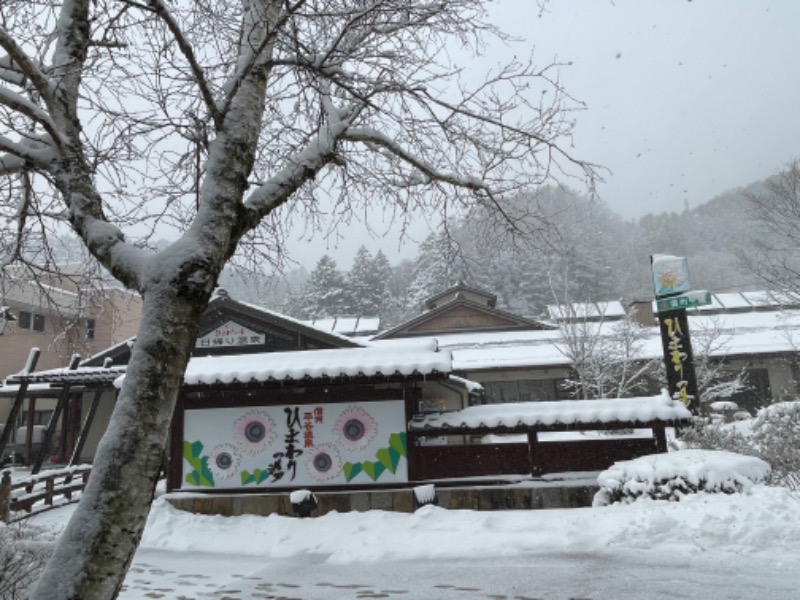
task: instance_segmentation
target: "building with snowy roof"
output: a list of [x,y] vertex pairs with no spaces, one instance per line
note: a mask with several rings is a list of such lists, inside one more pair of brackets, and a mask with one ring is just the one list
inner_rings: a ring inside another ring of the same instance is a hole
[[[666,449],[663,428],[688,420],[686,408],[656,390],[619,400],[573,400],[562,385],[574,369],[561,344],[564,322],[529,319],[498,309],[494,295],[459,284],[431,299],[424,313],[366,340],[312,325],[217,293],[204,314],[178,403],[168,450],[169,488],[198,491],[386,487],[451,478],[528,476],[560,470],[600,470],[621,459]],[[104,431],[135,340],[129,340],[93,355],[75,368],[49,369],[8,378],[0,394],[21,404],[32,399],[62,402],[62,432],[51,454],[75,461],[90,459],[100,434]],[[797,352],[792,337],[800,328],[800,313],[758,310],[720,315],[692,315],[692,328],[713,324],[724,334],[712,357],[766,373],[768,391],[792,387],[792,371],[785,359]],[[656,327],[647,331],[635,360],[660,360],[662,348]],[[595,335],[611,339],[619,319],[596,321],[585,315]],[[635,430],[634,436],[597,435],[597,431]]]

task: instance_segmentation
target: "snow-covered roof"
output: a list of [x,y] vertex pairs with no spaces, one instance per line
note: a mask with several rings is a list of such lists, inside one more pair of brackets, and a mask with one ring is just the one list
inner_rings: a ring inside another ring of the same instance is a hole
[[[440,348],[452,352],[454,371],[463,373],[499,369],[566,367],[571,363],[558,346],[562,336],[560,330],[520,330],[516,331],[461,332],[451,334],[439,332],[435,337]],[[754,311],[713,315],[689,312],[690,331],[697,351],[702,336],[715,335],[716,341],[710,351],[710,356],[717,358],[737,356],[780,354],[797,351],[800,346],[800,311]],[[643,360],[656,359],[663,356],[662,343],[658,327],[649,327],[639,349],[638,358]],[[613,336],[619,321],[588,324],[597,328],[598,336]],[[385,343],[396,343],[396,341],[373,340],[372,344],[378,349]]]
[[107,367],[82,367],[75,369],[70,369],[66,367],[38,371],[28,374],[24,372],[8,376],[6,381],[10,386],[22,381],[49,383],[89,384],[111,382],[125,372],[126,366],[118,366]]
[[190,385],[261,382],[315,378],[335,378],[360,376],[429,375],[435,373],[449,373],[452,369],[452,357],[449,351],[439,350],[435,340],[423,340],[416,343],[383,344],[379,352],[372,348],[333,349],[222,356],[195,357],[191,359],[185,373],[185,383]]
[[579,303],[552,305],[547,306],[548,317],[553,321],[572,320],[587,320],[618,319],[623,318],[626,314],[624,307],[620,301],[607,301],[603,302]]
[[500,429],[550,428],[557,429],[564,427],[573,428],[582,424],[603,423],[646,423],[656,421],[681,421],[691,418],[691,413],[684,405],[663,394],[659,396],[598,400],[542,401],[474,406],[453,412],[425,415],[410,422],[409,429],[415,431],[437,430]]
[[380,325],[380,321],[379,317],[333,317],[316,319],[302,322],[308,326],[311,326],[319,330],[348,336],[373,334],[379,331]]
[[335,331],[314,325],[309,322],[294,318],[259,305],[234,299],[228,294],[226,290],[218,288],[209,304],[210,309],[216,303],[222,303],[227,302],[234,306],[247,309],[264,317],[270,318],[276,321],[294,325],[299,328],[309,330],[309,332],[315,331],[339,340],[343,342],[348,346],[354,345],[354,340],[340,332]]

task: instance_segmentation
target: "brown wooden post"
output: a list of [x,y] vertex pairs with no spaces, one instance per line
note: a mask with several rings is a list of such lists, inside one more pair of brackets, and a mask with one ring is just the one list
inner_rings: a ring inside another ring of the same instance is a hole
[[[47,454],[50,450],[51,443],[60,417],[69,396],[71,384],[67,382],[65,382],[58,400],[53,414],[49,420],[41,446],[35,460],[31,466],[31,473],[36,474],[39,472]],[[80,355],[74,354],[71,359],[68,370],[76,370],[80,362]]]
[[419,453],[417,449],[418,437],[410,433],[409,428],[409,424],[419,408],[420,390],[413,383],[405,382],[403,385],[405,404],[406,455],[409,481],[418,481],[420,474],[419,463]]
[[25,442],[25,464],[30,465],[33,461],[33,437],[35,421],[36,399],[33,395],[28,399],[27,410],[26,437]]
[[45,497],[44,502],[49,506],[53,506],[54,497],[54,477],[50,476],[45,481]]
[[[28,381],[24,380],[19,385],[18,391],[4,427],[0,435],[0,459],[6,447],[9,439],[16,439],[11,437],[16,435],[17,420],[29,385]],[[40,350],[37,348],[32,348],[29,354],[23,373],[30,373],[34,369],[40,355]]]
[[75,446],[80,425],[80,413],[82,394],[79,393],[70,395],[65,412],[63,429],[64,433],[61,438],[60,451],[60,456],[64,458],[71,457]]
[[663,423],[658,423],[653,426],[653,435],[655,440],[656,452],[659,453],[666,453],[668,450],[665,431],[665,427]]
[[[16,430],[18,415],[23,404],[28,387],[28,382],[24,380],[19,385],[18,392],[2,432],[0,432],[0,459],[6,447],[9,439],[15,439],[16,435]],[[37,348],[31,348],[26,364],[23,370],[23,374],[27,374],[33,371],[40,355],[40,350]],[[13,434],[15,437],[11,438]]]
[[528,433],[529,455],[531,474],[537,477],[542,474],[542,467],[539,463],[541,456],[541,451],[538,438],[538,434],[536,430],[530,430]]
[[0,522],[8,523],[10,515],[11,484],[10,471],[4,471],[0,480]]
[[[79,436],[72,453],[69,463],[72,466],[78,463],[88,436],[99,405],[100,400],[105,389],[100,387],[94,394],[91,406],[81,427]],[[119,393],[117,389],[115,396],[115,403]]]
[[183,389],[180,390],[173,415],[168,446],[169,450],[166,468],[167,491],[173,491],[181,488],[182,483],[183,463],[184,416],[185,406],[185,398]]

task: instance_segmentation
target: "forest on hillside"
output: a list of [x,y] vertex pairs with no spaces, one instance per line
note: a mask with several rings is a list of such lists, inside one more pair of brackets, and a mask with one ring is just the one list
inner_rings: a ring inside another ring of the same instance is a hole
[[[489,218],[490,211],[478,207],[420,243],[416,258],[392,265],[381,251],[373,253],[363,245],[349,270],[340,269],[330,256],[323,256],[310,272],[302,269],[264,278],[255,285],[252,277],[226,273],[221,284],[237,297],[304,319],[352,316],[379,316],[386,327],[422,312],[424,299],[459,281],[497,294],[499,308],[531,317],[544,315],[547,304],[607,300],[627,302],[653,297],[649,260],[651,254],[670,254],[688,257],[693,288],[720,292],[765,288],[751,259],[768,233],[752,215],[752,198],[765,194],[765,182],[729,191],[696,208],[644,217],[635,221],[625,220],[602,202],[561,188],[546,188],[534,196],[518,196],[506,212],[507,219]],[[524,222],[527,229],[514,226]]]

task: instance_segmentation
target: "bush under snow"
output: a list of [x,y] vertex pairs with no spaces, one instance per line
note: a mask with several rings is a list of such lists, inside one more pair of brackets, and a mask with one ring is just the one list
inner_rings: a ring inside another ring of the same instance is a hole
[[0,600],[24,600],[28,598],[30,589],[36,580],[53,550],[55,535],[51,532],[27,524],[7,525],[0,523]]
[[797,489],[800,485],[800,404],[800,400],[773,404],[760,410],[756,418],[746,423],[729,423],[701,422],[681,432],[681,442],[684,447],[725,450],[759,457],[771,465],[772,471],[769,483],[785,485]]
[[594,506],[604,506],[618,502],[629,503],[641,498],[676,501],[686,495],[699,492],[722,493],[728,494],[747,490],[754,484],[765,481],[770,472],[770,466],[761,459],[725,451],[707,450],[682,450],[670,453],[649,455],[632,460],[618,462],[598,476],[599,489],[594,499]]

